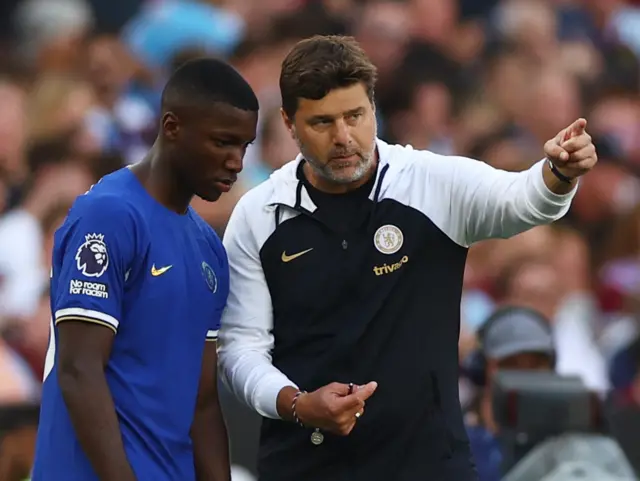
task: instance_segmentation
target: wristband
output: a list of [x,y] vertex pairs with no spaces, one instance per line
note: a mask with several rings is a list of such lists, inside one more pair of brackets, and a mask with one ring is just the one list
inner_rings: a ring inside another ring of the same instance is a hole
[[295,423],[302,427],[304,427],[304,425],[300,420],[297,414],[297,401],[300,396],[307,393],[305,392],[307,391],[298,391],[294,396],[292,403],[292,415]]
[[548,164],[551,171],[554,175],[557,178],[561,181],[565,183],[571,184],[572,183],[574,179],[567,176],[560,172],[554,164],[548,158]]

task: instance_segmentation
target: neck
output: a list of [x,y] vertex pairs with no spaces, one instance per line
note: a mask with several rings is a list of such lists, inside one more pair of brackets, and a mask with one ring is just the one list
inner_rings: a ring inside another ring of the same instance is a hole
[[180,184],[179,178],[172,169],[172,163],[167,153],[163,151],[157,140],[143,160],[133,166],[132,170],[143,186],[152,197],[165,207],[180,214],[186,213],[188,207],[193,197],[193,193]]
[[363,177],[355,181],[347,183],[338,183],[328,179],[318,174],[307,161],[303,166],[303,171],[306,178],[311,185],[322,192],[333,194],[342,194],[347,193],[356,189],[367,183],[376,172],[378,163],[378,154],[376,149],[373,153],[373,161],[370,168]]

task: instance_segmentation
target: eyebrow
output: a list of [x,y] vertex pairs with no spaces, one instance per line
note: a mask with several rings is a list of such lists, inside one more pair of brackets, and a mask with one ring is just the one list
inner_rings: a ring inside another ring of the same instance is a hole
[[210,136],[217,137],[225,141],[230,142],[234,142],[239,144],[246,143],[253,143],[256,139],[256,137],[253,137],[248,141],[242,138],[240,135],[223,130],[218,131],[214,130],[209,133]]
[[353,115],[365,112],[364,111],[364,107],[361,106],[344,112],[336,116],[326,115],[320,115],[314,116],[308,119],[308,122],[311,123],[323,121],[333,121],[336,117]]

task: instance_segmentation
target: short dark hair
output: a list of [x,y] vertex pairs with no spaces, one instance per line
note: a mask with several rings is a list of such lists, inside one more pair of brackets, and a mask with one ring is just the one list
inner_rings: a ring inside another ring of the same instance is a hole
[[255,112],[259,111],[259,103],[253,90],[246,80],[229,64],[219,59],[204,57],[190,60],[179,66],[170,77],[162,92],[162,107],[163,111],[190,106],[201,106],[208,103],[217,102],[224,103],[242,110]]
[[313,100],[318,100],[324,97],[332,90],[339,88],[348,87],[357,83],[363,83],[372,104],[374,100],[374,91],[377,78],[377,70],[364,51],[353,37],[332,35],[324,36],[318,35],[301,41],[296,44],[283,61],[280,79],[280,87],[283,111],[292,119],[297,111],[298,99],[303,98]]

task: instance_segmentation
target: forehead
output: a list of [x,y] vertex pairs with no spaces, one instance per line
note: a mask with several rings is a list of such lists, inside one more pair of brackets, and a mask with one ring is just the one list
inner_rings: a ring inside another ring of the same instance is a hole
[[296,116],[308,117],[317,116],[336,116],[348,111],[370,105],[366,90],[362,83],[358,83],[347,87],[332,90],[324,97],[318,100],[314,100],[302,98],[298,99],[298,107]]
[[237,108],[227,104],[217,102],[203,108],[194,110],[189,116],[191,121],[200,129],[204,131],[223,134],[225,133],[248,141],[253,139],[256,135],[258,116],[257,112],[248,111]]

